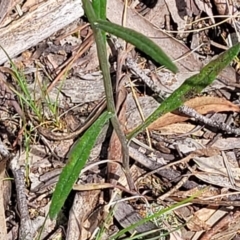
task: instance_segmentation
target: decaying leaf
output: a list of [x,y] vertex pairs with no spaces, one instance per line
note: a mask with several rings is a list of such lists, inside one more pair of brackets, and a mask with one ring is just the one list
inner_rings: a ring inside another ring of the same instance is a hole
[[165,2],[168,7],[169,11],[170,12],[172,17],[174,21],[178,26],[178,30],[183,31],[186,23],[185,24],[185,20],[184,20],[179,16],[178,9],[176,5],[176,1],[171,0],[171,1],[169,0],[167,1],[165,1]]
[[[228,169],[227,169],[223,160],[223,156],[217,155],[215,156],[204,158],[205,157],[198,158],[200,157],[193,158],[194,161],[197,165],[198,169],[202,171],[203,172],[196,173],[195,176],[203,181],[219,186],[224,187],[231,189],[239,190],[240,188],[238,183],[240,174],[240,168],[236,166],[237,165],[229,161],[228,164]],[[230,173],[234,180],[236,180],[234,184],[231,182],[230,177]]]
[[[236,105],[227,100],[226,100],[222,98],[207,96],[203,96],[205,97],[197,97],[185,102],[185,105],[194,109],[200,113],[201,114],[206,114],[212,112],[221,112],[234,111],[239,112],[240,108]],[[172,112],[174,113],[168,113],[164,115],[159,118],[149,126],[149,129],[156,130],[157,130],[164,126],[179,122],[187,121],[190,117],[182,115],[177,111]]]
[[181,134],[190,133],[191,131],[191,135],[197,136],[199,137],[203,135],[203,131],[199,130],[195,131],[193,131],[196,126],[194,124],[186,123],[173,123],[175,124],[168,125],[160,128],[159,130],[161,131],[161,135]]
[[[199,169],[205,172],[222,175],[224,176],[228,176],[228,172],[223,161],[223,158],[219,155],[214,156],[205,158],[203,157],[199,158],[197,157],[193,159],[197,164]],[[236,180],[240,180],[240,168],[237,167],[236,164],[230,163],[229,161],[229,167],[231,170],[233,176]]]
[[210,226],[205,222],[215,211],[215,209],[210,209],[204,208],[199,210],[194,214],[194,215],[187,223],[187,227],[192,231],[200,231],[205,230],[205,231],[210,229]]
[[[217,11],[219,15],[232,15],[236,14],[237,10],[236,5],[236,1],[219,0],[215,0],[213,1]],[[231,19],[227,22],[231,23],[232,21],[232,19]]]
[[212,6],[211,2],[207,1],[197,0],[195,0],[195,2],[198,8],[202,11],[206,13],[211,19],[214,24],[215,22],[215,21],[213,17]]

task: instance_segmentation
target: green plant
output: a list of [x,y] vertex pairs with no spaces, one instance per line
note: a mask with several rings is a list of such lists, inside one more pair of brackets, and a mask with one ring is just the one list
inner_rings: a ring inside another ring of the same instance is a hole
[[[42,120],[42,116],[41,109],[36,103],[34,99],[32,97],[29,89],[27,83],[26,79],[24,75],[16,66],[4,50],[3,50],[8,57],[9,60],[11,64],[12,70],[12,77],[20,88],[19,90],[14,89],[16,88],[10,87],[10,89],[18,96],[22,109],[24,109],[29,108],[26,110],[30,111],[29,110],[33,112],[33,114],[35,114],[39,120]],[[26,120],[24,119],[23,119],[24,121]]]
[[[191,202],[192,198],[193,199],[203,191],[204,190],[198,191],[200,192],[182,201],[172,205],[157,212],[148,217],[145,218],[139,221],[134,224],[130,225],[130,226],[123,229],[109,238],[110,240],[114,240],[117,239],[122,236],[126,233],[135,229],[136,227],[141,225],[149,221],[151,221],[156,218],[176,209],[182,206],[187,203]],[[145,237],[144,239],[146,239]]]
[[[52,125],[58,128],[61,126],[61,117],[65,114],[61,114],[60,116],[59,108],[58,99],[59,101],[60,92],[63,86],[67,74],[66,73],[63,79],[60,84],[59,88],[57,92],[56,98],[53,101],[51,98],[48,92],[47,87],[46,85],[38,83],[40,87],[41,95],[41,99],[45,99],[44,103],[46,106],[47,111],[50,113],[50,116],[46,116],[46,119],[49,119],[50,117]],[[46,113],[44,113],[44,107],[41,107],[42,111],[42,115],[46,115]]]
[[[130,188],[134,188],[130,175],[128,159],[128,150],[127,143],[138,133],[144,129],[161,115],[174,110],[182,105],[187,100],[189,95],[195,94],[200,92],[211,83],[223,68],[229,64],[238,53],[240,49],[240,44],[237,44],[221,55],[215,60],[208,64],[201,70],[199,74],[193,76],[188,79],[163,102],[160,107],[139,126],[126,137],[122,131],[115,112],[113,93],[110,76],[106,47],[105,32],[108,32],[117,36],[134,45],[148,55],[157,62],[176,73],[177,68],[167,55],[153,42],[141,34],[129,29],[109,22],[105,20],[106,6],[106,0],[93,0],[92,4],[89,0],[83,0],[83,6],[87,17],[91,25],[94,35],[96,41],[98,57],[103,76],[107,105],[108,114],[104,113],[77,142],[78,148],[74,147],[71,152],[66,166],[63,170],[54,192],[52,202],[50,208],[50,218],[54,218],[60,210],[80,172],[89,157],[90,151],[94,144],[102,126],[110,119],[114,129],[115,130],[122,145],[123,161],[123,165]],[[88,149],[83,156],[81,151]],[[168,211],[173,208],[167,208]],[[71,172],[74,171],[74,176]],[[91,136],[91,142],[89,140]]]
[[[9,71],[16,84],[16,88],[6,82],[5,83],[10,89],[11,91],[15,93],[19,100],[23,115],[22,113],[21,117],[22,117],[24,131],[23,132],[23,139],[24,149],[26,154],[25,167],[26,173],[26,177],[27,183],[29,180],[29,163],[30,145],[32,141],[32,133],[35,128],[30,125],[30,129],[26,129],[26,121],[25,112],[36,116],[39,122],[44,122],[44,117],[42,105],[36,100],[34,95],[32,95],[25,76],[22,71],[18,69],[5,50],[0,46],[0,47],[5,53],[11,65],[11,69]],[[38,85],[38,89],[40,89],[42,98],[47,106],[50,111],[56,122],[58,122],[58,111],[57,104],[58,104],[59,90],[58,92],[56,100],[52,103],[46,90],[38,81],[36,81]]]
[[217,76],[235,57],[239,53],[240,49],[240,43],[238,43],[219,56],[214,60],[209,63],[204,67],[203,67],[199,73],[185,80],[183,84],[171,94],[168,98],[164,100],[158,108],[145,120],[145,122],[140,125],[130,133],[128,134],[127,139],[130,140],[137,134],[148,126],[153,122],[159,117],[178,108],[186,102],[190,98],[199,93],[205,88],[213,82]]
[[[106,0],[94,0],[92,4],[87,0],[83,0],[83,5],[84,9],[92,28],[96,42],[99,61],[103,76],[107,105],[107,110],[111,115],[111,122],[115,130],[122,145],[123,160],[123,164],[129,185],[133,190],[134,186],[131,180],[128,161],[129,161],[127,141],[125,136],[121,129],[115,110],[114,100],[109,67],[108,62],[106,44],[105,37],[105,33],[94,25],[99,18],[105,19],[106,7]],[[80,148],[82,143],[86,148],[85,138],[89,139],[88,130],[79,141],[78,148],[71,151],[68,163],[62,172],[54,192],[49,214],[51,218],[55,217],[61,208],[69,193],[72,186],[76,180],[89,155],[85,155],[82,159]],[[138,46],[142,51],[146,49],[146,53],[150,55],[155,55],[154,60],[158,61],[174,71],[177,71],[176,67],[162,50],[155,44],[144,36],[133,31],[133,34],[129,40],[132,43]],[[74,166],[75,173],[73,178],[72,172],[68,169]],[[87,150],[94,146],[89,143]],[[99,135],[94,133],[91,137],[95,136],[95,138]],[[95,132],[98,133],[100,129],[96,129]],[[62,188],[68,184],[67,191],[66,187]],[[86,152],[90,155],[90,150]],[[78,162],[82,163],[75,166]],[[94,124],[90,129],[94,128]],[[145,39],[145,46],[143,44]],[[127,34],[130,34],[129,30]],[[62,197],[60,202],[60,196]],[[105,118],[104,122],[106,122]]]
[[[29,87],[25,76],[22,72],[22,71],[18,69],[5,50],[0,46],[0,47],[4,52],[8,58],[9,61],[11,65],[11,70],[9,70],[9,72],[14,80],[18,89],[16,89],[11,85],[6,82],[5,84],[11,89],[11,91],[15,93],[19,100],[22,109],[35,116],[39,122],[43,122],[44,121],[44,117],[42,105],[36,98],[35,100],[35,95],[32,95]],[[36,81],[41,92],[41,101],[44,100],[44,103],[50,111],[52,115],[51,117],[54,117],[56,122],[58,122],[58,101],[60,90],[58,91],[56,99],[53,103],[46,90],[46,86],[41,86],[37,78]],[[25,116],[20,116],[24,119],[21,119],[25,122]],[[62,84],[60,87],[61,88]]]
[[50,218],[52,219],[56,217],[64,203],[71,190],[73,185],[78,177],[81,170],[84,167],[92,149],[103,127],[112,116],[112,113],[104,112],[96,121],[74,145],[69,156],[68,161],[66,165],[63,169],[60,175],[59,180],[54,191],[50,208],[49,213]]

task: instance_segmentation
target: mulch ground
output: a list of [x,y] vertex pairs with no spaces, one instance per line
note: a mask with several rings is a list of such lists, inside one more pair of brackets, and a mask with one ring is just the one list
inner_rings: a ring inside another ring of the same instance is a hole
[[[225,123],[231,131],[226,132],[219,128],[219,124],[213,126],[176,111],[162,116],[130,142],[129,149],[131,173],[137,192],[130,191],[121,167],[122,148],[110,125],[105,126],[90,156],[86,166],[81,173],[57,220],[44,222],[50,207],[52,193],[73,145],[106,108],[105,96],[103,82],[91,29],[86,18],[82,17],[43,41],[12,59],[19,72],[23,75],[30,97],[39,110],[39,117],[31,105],[21,100],[17,93],[24,94],[11,69],[9,62],[5,62],[0,68],[1,93],[0,130],[1,139],[0,148],[2,159],[0,163],[1,193],[0,202],[2,210],[0,214],[0,222],[7,222],[0,229],[0,239],[25,239],[36,239],[40,235],[40,239],[108,239],[129,226],[143,219],[156,214],[154,218],[123,234],[120,239],[131,239],[136,234],[149,233],[139,239],[239,239],[240,175],[239,161],[240,145],[238,137],[239,119],[239,92],[238,59],[224,70],[203,93],[192,97],[187,104],[205,117],[212,123]],[[110,67],[119,119],[126,135],[154,111],[162,100],[167,97],[186,79],[197,72],[206,64],[234,44],[239,38],[239,2],[213,0],[213,1],[194,0],[182,1],[134,1],[129,2],[125,25],[143,32],[159,45],[176,63],[180,70],[176,75],[157,65],[146,56],[132,46],[112,36],[108,36],[109,46],[108,50]],[[111,0],[108,4],[108,20],[115,22],[121,20],[123,4],[121,0]],[[14,8],[7,16],[16,15]],[[191,196],[195,196],[188,202],[182,202]],[[176,207],[170,211],[163,211],[172,206]],[[24,1],[20,1],[18,7],[21,7]]]

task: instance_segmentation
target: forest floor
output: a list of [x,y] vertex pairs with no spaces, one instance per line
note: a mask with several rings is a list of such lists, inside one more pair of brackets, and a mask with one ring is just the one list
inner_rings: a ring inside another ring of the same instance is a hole
[[[67,26],[14,57],[10,53],[11,61],[4,61],[0,67],[0,94],[1,98],[0,125],[0,151],[2,159],[0,163],[0,223],[7,223],[0,226],[0,239],[83,239],[160,239],[181,240],[240,239],[239,209],[240,205],[240,166],[239,115],[240,109],[239,88],[239,59],[237,58],[216,77],[215,81],[200,94],[192,96],[185,104],[206,117],[208,121],[193,118],[176,110],[160,117],[145,130],[132,139],[128,146],[131,176],[136,190],[129,189],[122,165],[123,149],[110,124],[104,126],[79,177],[56,220],[47,218],[54,188],[76,142],[106,109],[105,91],[93,34],[86,16],[82,16]],[[176,64],[179,70],[176,74],[157,64],[133,46],[111,35],[107,35],[109,64],[118,118],[125,135],[140,124],[175,90],[189,77],[198,73],[205,65],[239,41],[239,6],[237,1],[223,0],[181,0],[134,0],[130,1],[108,0],[107,7],[107,20],[134,29],[152,39]],[[0,27],[6,31],[15,23],[9,21],[9,17],[21,19],[18,15],[19,11],[26,8],[26,3],[33,5],[32,12],[45,1],[13,1],[4,11],[0,11]],[[230,130],[226,132],[219,127],[214,123],[225,123]],[[4,5],[8,1],[0,0],[0,10]]]

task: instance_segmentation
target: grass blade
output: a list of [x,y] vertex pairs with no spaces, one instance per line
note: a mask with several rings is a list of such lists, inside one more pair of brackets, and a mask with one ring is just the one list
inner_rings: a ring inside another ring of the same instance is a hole
[[147,127],[153,122],[160,116],[176,109],[183,105],[185,101],[190,99],[193,96],[201,92],[205,88],[213,82],[217,76],[235,57],[239,53],[240,49],[240,42],[219,56],[214,60],[209,63],[204,67],[202,69],[199,74],[197,74],[189,78],[177,89],[166,99],[162,102],[160,106],[145,120],[145,122],[140,125],[130,133],[127,135],[127,139],[129,140]]
[[121,38],[137,47],[140,50],[149,56],[158,63],[165,66],[167,68],[173,72],[176,73],[178,69],[177,68],[176,66],[172,61],[163,51],[160,47],[151,40],[142,34],[131,29],[103,20],[99,20],[95,21],[95,26],[100,29]]
[[66,165],[62,171],[57,184],[55,190],[53,194],[52,201],[50,206],[49,215],[51,219],[55,218],[61,209],[72,188],[73,185],[77,179],[81,170],[84,167],[97,138],[106,122],[112,117],[112,114],[108,112],[104,112],[96,121],[85,133],[75,144],[69,155],[68,161]]
[[[15,64],[10,57],[3,47],[0,44],[0,47],[7,57],[11,65],[11,71],[10,73],[12,77],[16,82],[19,86],[22,92],[22,93],[19,92],[13,88],[9,86],[9,87],[19,98],[22,107],[25,104],[36,114],[39,119],[41,119],[42,118],[41,109],[39,108],[38,107],[33,99],[27,86],[27,82],[25,77],[23,73],[19,70],[17,68]],[[22,117],[26,118],[23,116],[22,116]],[[26,120],[24,119],[23,119],[24,121]]]

